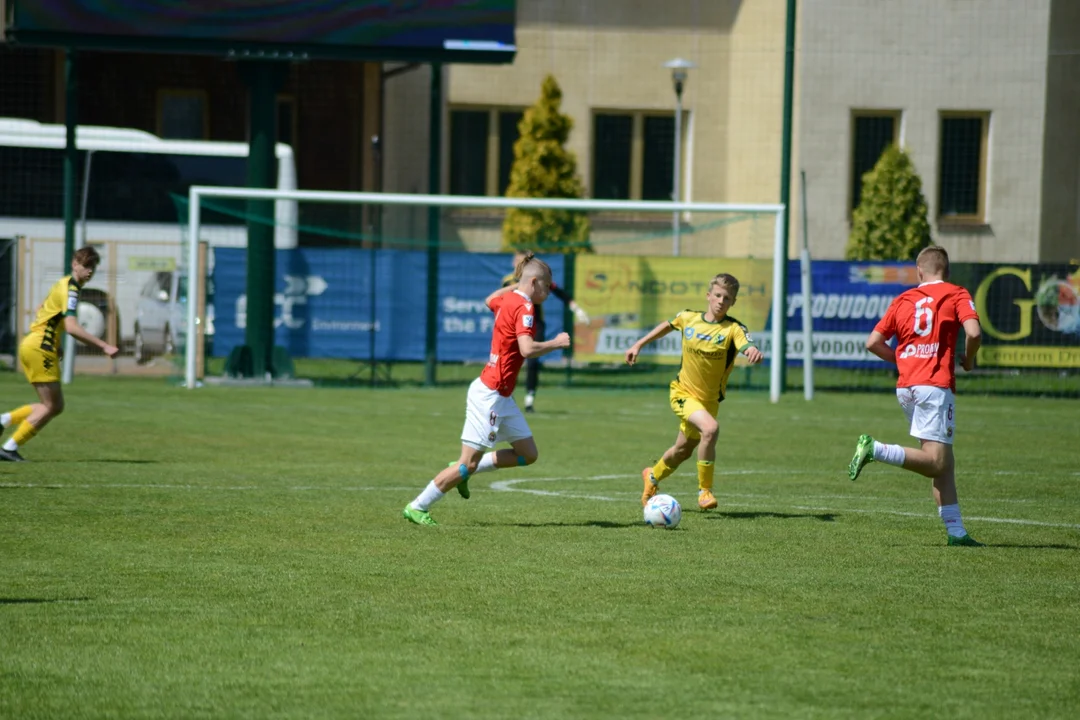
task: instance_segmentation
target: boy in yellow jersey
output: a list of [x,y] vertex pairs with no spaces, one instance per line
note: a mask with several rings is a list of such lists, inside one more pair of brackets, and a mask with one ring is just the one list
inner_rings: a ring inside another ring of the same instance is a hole
[[670,385],[670,405],[682,423],[675,444],[666,450],[657,465],[642,470],[644,485],[642,506],[657,492],[657,484],[668,476],[698,448],[697,468],[699,491],[698,505],[703,511],[715,508],[718,502],[712,492],[718,428],[716,417],[720,403],[723,399],[736,354],[743,353],[752,365],[763,361],[763,353],[755,346],[745,326],[727,313],[737,300],[739,281],[730,274],[720,273],[713,278],[706,296],[708,307],[706,312],[686,310],[679,313],[672,320],[660,324],[626,351],[625,361],[632,366],[645,346],[675,330],[682,332],[682,365],[676,378]]
[[25,375],[36,391],[40,402],[22,406],[0,416],[0,423],[5,429],[15,424],[16,430],[0,448],[0,460],[17,462],[26,460],[18,453],[19,447],[29,441],[51,420],[64,410],[64,402],[61,383],[60,356],[65,331],[83,342],[100,348],[108,357],[114,357],[119,349],[95,337],[79,325],[76,316],[80,290],[92,277],[101,258],[93,247],[84,247],[75,252],[71,265],[72,273],[56,282],[39,308],[30,330],[19,345],[19,360]]

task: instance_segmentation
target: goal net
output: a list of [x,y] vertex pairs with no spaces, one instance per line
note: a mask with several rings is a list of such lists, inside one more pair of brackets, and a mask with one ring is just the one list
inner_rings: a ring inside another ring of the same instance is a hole
[[[623,364],[624,350],[656,324],[687,308],[703,309],[710,278],[723,271],[736,276],[742,284],[735,316],[759,337],[772,334],[784,263],[774,261],[782,230],[782,206],[586,200],[544,200],[440,195],[434,196],[195,187],[183,204],[185,266],[199,267],[198,238],[207,250],[202,298],[188,304],[187,337],[199,338],[213,309],[213,336],[208,353],[184,342],[183,383],[195,387],[202,374],[224,373],[223,360],[246,338],[247,248],[213,246],[203,228],[206,213],[231,214],[249,223],[281,223],[268,215],[247,211],[243,200],[295,201],[299,247],[275,250],[274,344],[292,359],[297,374],[317,379],[360,382],[459,381],[471,378],[488,356],[492,318],[482,301],[513,269],[506,228],[519,222],[534,229],[519,246],[535,251],[552,266],[555,281],[584,312],[574,313],[555,295],[545,303],[546,336],[565,330],[573,335],[573,349],[544,357],[543,369],[576,384],[657,384],[669,382],[680,360],[680,339],[669,336],[652,345],[633,370]],[[741,382],[779,391],[767,364],[741,371]]]

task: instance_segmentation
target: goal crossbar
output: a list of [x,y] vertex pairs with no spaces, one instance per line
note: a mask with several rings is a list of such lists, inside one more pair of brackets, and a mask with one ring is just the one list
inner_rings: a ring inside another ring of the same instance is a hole
[[[770,400],[777,403],[781,392],[782,365],[785,361],[783,335],[785,316],[783,285],[787,254],[784,226],[785,205],[781,204],[754,204],[549,198],[527,198],[363,192],[286,190],[207,186],[192,186],[189,190],[188,219],[188,268],[198,267],[198,243],[201,221],[201,199],[206,198],[227,198],[249,200],[281,200],[306,201],[336,204],[367,204],[510,209],[514,208],[568,210],[586,212],[703,213],[737,212],[775,214],[772,313],[772,355],[770,371]],[[185,386],[194,389],[197,385],[196,343],[189,341],[196,336],[198,326],[197,303],[189,301],[187,311],[187,341],[185,351]],[[196,285],[189,282],[189,291]]]

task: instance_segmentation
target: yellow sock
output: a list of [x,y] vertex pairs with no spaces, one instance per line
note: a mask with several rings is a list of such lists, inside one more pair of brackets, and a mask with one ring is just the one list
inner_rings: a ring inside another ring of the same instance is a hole
[[27,421],[23,420],[13,435],[11,439],[16,445],[20,447],[33,438],[37,434],[38,429]]
[[675,468],[667,466],[662,457],[653,468],[653,475],[656,481],[659,482],[673,473]]
[[702,461],[698,460],[697,466],[699,489],[704,490],[712,490],[714,478],[714,461]]
[[24,405],[8,413],[10,419],[7,425],[17,425],[28,418],[32,411],[32,405]]

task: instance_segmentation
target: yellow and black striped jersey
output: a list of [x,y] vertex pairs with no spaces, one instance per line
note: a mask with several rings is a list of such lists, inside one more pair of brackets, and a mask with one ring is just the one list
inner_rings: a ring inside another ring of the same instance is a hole
[[668,323],[682,333],[682,361],[677,380],[686,391],[699,400],[705,402],[723,401],[727,382],[733,368],[736,355],[754,343],[746,327],[730,315],[716,322],[707,321],[701,311],[683,310]]
[[50,352],[55,352],[59,350],[64,332],[63,317],[68,316],[75,316],[79,299],[80,287],[71,276],[65,276],[56,282],[51,288],[44,301],[38,309],[35,319],[32,323],[28,337],[40,338],[40,349]]

